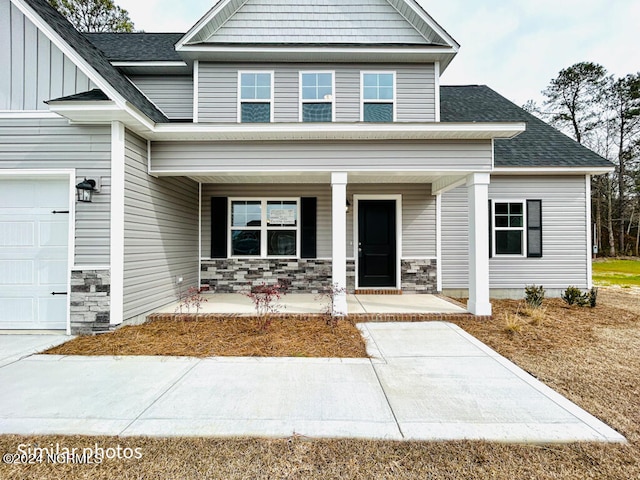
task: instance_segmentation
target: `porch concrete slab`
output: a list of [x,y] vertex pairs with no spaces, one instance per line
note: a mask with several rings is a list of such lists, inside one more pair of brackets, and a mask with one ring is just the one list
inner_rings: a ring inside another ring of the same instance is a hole
[[148,409],[125,431],[124,435],[186,435],[225,436],[252,435],[274,437],[290,436],[296,434],[318,437],[353,437],[387,439],[402,439],[399,430],[370,362],[366,358],[347,361],[339,359],[276,359],[217,358],[204,360],[186,374],[184,378]]
[[53,434],[118,435],[143,412],[145,408],[196,363],[197,359],[183,358],[162,359],[155,357],[98,357],[37,355],[29,357],[0,369],[0,383],[3,387],[0,393],[0,433],[33,434]]
[[362,307],[365,313],[466,313],[465,309],[434,295],[424,294],[381,295],[356,295],[355,297]]
[[0,335],[0,367],[14,362],[26,357],[66,342],[74,337],[59,333],[35,334],[25,334],[2,332]]
[[[425,294],[385,295],[359,295],[347,294],[347,306],[349,314],[385,313],[466,313],[465,309],[453,304],[438,296]],[[200,313],[232,314],[251,315],[255,314],[255,309],[251,300],[245,295],[238,293],[205,293],[204,297],[207,301],[201,304]],[[277,304],[280,313],[323,313],[327,311],[329,300],[316,294],[290,293],[281,297]],[[158,310],[157,313],[180,313],[180,303],[175,303]],[[187,313],[184,308],[183,313]]]

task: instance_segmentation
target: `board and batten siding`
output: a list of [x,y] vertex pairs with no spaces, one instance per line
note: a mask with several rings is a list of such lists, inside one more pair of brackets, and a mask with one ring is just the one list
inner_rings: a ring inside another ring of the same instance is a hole
[[71,126],[65,119],[13,119],[0,119],[0,174],[2,169],[40,169],[44,170],[63,169],[75,169],[77,183],[86,178],[101,180],[101,192],[94,194],[92,203],[76,202],[75,245],[75,266],[109,266],[110,244],[111,157],[111,131],[109,126]]
[[[303,189],[300,185],[290,184],[202,184],[202,247],[201,258],[206,259],[210,258],[211,250],[211,197],[218,196],[242,198],[280,198],[317,197],[317,258],[330,259],[332,255],[331,186],[319,184],[305,184]],[[436,254],[436,202],[430,191],[430,184],[386,184],[382,185],[350,184],[347,188],[347,197],[352,200],[354,194],[381,195],[402,194],[402,220],[403,258],[435,258]],[[354,212],[353,200],[352,205],[347,214],[347,258],[354,258],[353,232]]]
[[274,71],[274,122],[299,122],[299,71],[335,71],[335,106],[337,122],[360,122],[360,71],[396,71],[396,105],[398,122],[435,122],[435,70],[433,64],[419,65],[385,64],[376,65],[366,64],[331,65],[321,64],[223,64],[200,62],[199,67],[198,121],[218,123],[238,122],[238,72],[243,70],[252,71]]
[[193,117],[193,103],[194,93],[192,76],[188,75],[132,75],[128,77],[169,119],[176,120],[191,120]]
[[[587,264],[590,260],[590,254],[587,250],[587,237],[590,233],[586,218],[586,183],[584,176],[549,176],[527,177],[492,176],[489,188],[489,198],[493,200],[513,200],[542,199],[543,258],[537,258],[493,256],[490,260],[490,289],[495,290],[517,289],[524,294],[524,286],[532,284],[542,285],[547,289],[565,289],[571,285],[581,288],[588,288]],[[458,187],[442,196],[442,276],[444,289],[468,289],[468,232],[466,187]]]
[[48,110],[45,101],[90,90],[95,87],[85,74],[80,71],[71,60],[64,55],[49,39],[8,0],[0,0],[0,66],[0,110]]
[[341,169],[367,171],[379,171],[383,169],[391,171],[490,171],[492,161],[492,149],[490,141],[373,141],[363,142],[341,141],[313,142],[205,142],[153,142],[152,147],[152,172],[171,173],[185,173],[267,171],[335,171]]
[[[147,142],[127,130],[125,138],[124,259],[124,320],[130,319],[177,300],[180,292],[198,284],[198,184],[184,177],[168,178],[155,178],[147,175]],[[176,283],[178,276],[184,280],[180,287]]]

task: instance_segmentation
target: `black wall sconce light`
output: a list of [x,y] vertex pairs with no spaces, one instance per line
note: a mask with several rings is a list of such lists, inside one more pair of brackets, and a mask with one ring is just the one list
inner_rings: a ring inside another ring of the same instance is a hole
[[96,190],[96,184],[95,180],[85,178],[84,180],[76,185],[77,193],[77,200],[80,202],[92,202],[92,198],[93,194]]

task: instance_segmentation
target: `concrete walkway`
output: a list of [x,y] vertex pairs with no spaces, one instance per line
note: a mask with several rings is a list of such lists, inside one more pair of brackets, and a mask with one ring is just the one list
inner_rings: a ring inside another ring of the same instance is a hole
[[378,323],[360,324],[373,359],[234,358],[92,357],[35,355],[0,367],[0,433],[33,434],[77,434],[175,436],[257,436],[284,437],[298,434],[313,437],[340,437],[425,440],[476,439],[515,442],[624,441],[622,436],[544,385],[454,325],[440,322],[418,323]]

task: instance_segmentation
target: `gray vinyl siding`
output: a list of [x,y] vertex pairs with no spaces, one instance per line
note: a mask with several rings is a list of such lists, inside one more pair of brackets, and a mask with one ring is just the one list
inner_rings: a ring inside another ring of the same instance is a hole
[[138,75],[128,77],[169,119],[193,119],[193,101],[194,97],[193,80],[192,76],[186,75],[167,75],[163,76],[157,75]]
[[[490,289],[522,289],[529,284],[543,285],[546,289],[563,289],[570,285],[587,288],[587,263],[590,257],[587,248],[588,227],[586,220],[586,185],[584,176],[492,177],[488,196],[493,200],[517,200],[542,199],[543,258],[537,258],[493,256],[490,260]],[[466,187],[460,187],[443,195],[442,208],[443,287],[447,289],[468,288],[468,224],[466,216]]]
[[468,212],[467,189],[465,185],[442,194],[441,205],[441,264],[442,285],[444,289],[468,288]]
[[85,177],[97,180],[101,179],[102,187],[100,193],[94,194],[92,203],[76,202],[75,247],[75,266],[103,266],[109,264],[110,245],[111,139],[110,126],[70,126],[65,119],[14,119],[0,119],[0,169],[76,169],[76,181],[80,183]]
[[[202,258],[210,258],[211,242],[211,197],[218,196],[247,198],[252,197],[260,198],[317,197],[317,258],[332,258],[331,185],[305,184],[303,190],[299,185],[287,184],[204,184],[202,198]],[[353,184],[348,186],[347,193],[349,200],[356,194],[402,194],[402,218],[403,258],[427,258],[436,256],[435,198],[430,193],[430,186],[426,184],[395,184],[375,185]],[[354,254],[353,237],[354,207],[352,206],[347,214],[347,257],[352,258]]]
[[288,0],[249,0],[237,10],[232,17],[218,28],[209,30],[209,38],[213,34],[213,41],[227,43],[340,43],[392,43],[425,45],[427,41],[398,11],[385,0],[369,0],[365,3],[361,0],[315,0],[311,2],[304,2]]
[[435,122],[435,70],[433,64],[419,65],[384,64],[380,65],[361,64],[349,65],[301,64],[221,64],[203,62],[199,63],[199,78],[198,121],[217,123],[237,122],[238,94],[238,70],[261,70],[274,72],[274,122],[299,122],[299,71],[335,71],[335,105],[337,122],[360,122],[360,71],[396,71],[397,122]]
[[130,319],[176,300],[180,294],[175,278],[183,276],[182,291],[198,285],[198,184],[184,177],[170,178],[155,178],[148,175],[146,158],[147,150],[146,141],[127,131],[125,139],[125,186],[124,279],[124,320]]
[[29,20],[8,0],[0,0],[0,66],[0,110],[48,110],[45,101],[90,90],[94,87],[91,81]]
[[179,172],[191,173],[206,172],[277,171],[334,171],[338,169],[373,171],[387,170],[396,171],[444,171],[489,171],[491,167],[491,141],[431,141],[427,142],[397,141],[374,141],[364,142],[335,141],[331,142],[266,142],[262,143],[192,142],[153,142],[152,147],[152,170],[166,173]]

